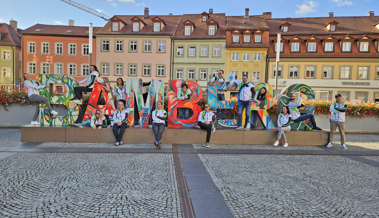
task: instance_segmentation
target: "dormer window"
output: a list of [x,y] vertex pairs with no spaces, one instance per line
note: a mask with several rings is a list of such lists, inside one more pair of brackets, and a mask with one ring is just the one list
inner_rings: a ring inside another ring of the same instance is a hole
[[187,20],[183,22],[184,28],[184,35],[192,35],[192,33],[194,30],[195,26],[193,22],[187,19]]
[[215,26],[209,26],[209,30],[208,35],[215,35]]
[[159,26],[161,26],[160,23],[154,23],[154,32],[160,32],[161,27]]
[[208,13],[204,11],[205,12],[201,13],[201,16],[202,22],[207,22],[208,18],[209,18],[209,14]]
[[330,30],[331,31],[335,31],[336,30],[336,26],[335,25],[331,25]]
[[239,35],[237,34],[233,34],[233,43],[239,43]]
[[283,33],[284,32],[289,32],[289,27],[292,25],[290,23],[286,21],[286,22],[281,25],[280,27]]
[[363,52],[368,52],[369,50],[369,42],[360,42],[360,48],[359,46],[360,50],[358,51]]
[[286,26],[283,27],[283,32],[288,32],[288,27]]
[[185,35],[191,35],[191,26],[185,26]]
[[245,34],[244,37],[244,43],[250,43],[250,34]]
[[202,16],[202,22],[206,22],[207,18],[206,16]]
[[152,20],[153,24],[153,28],[152,31],[155,32],[161,32],[165,26],[167,24],[163,21],[165,20],[163,20],[157,16],[155,16]]
[[134,22],[133,25],[133,32],[139,32],[140,28],[139,29],[140,24],[138,22]]
[[325,25],[330,32],[332,32],[336,31],[336,27],[338,24],[338,22],[334,20],[333,21],[328,23],[328,24]]
[[131,19],[131,20],[133,24],[132,27],[132,31],[135,32],[140,32],[140,30],[142,30],[146,24],[145,22],[136,16]]
[[117,22],[113,22],[112,25],[112,31],[119,31],[119,23]]

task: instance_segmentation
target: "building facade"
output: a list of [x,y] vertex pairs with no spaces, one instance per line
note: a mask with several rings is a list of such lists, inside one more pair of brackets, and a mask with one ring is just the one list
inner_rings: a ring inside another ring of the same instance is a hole
[[17,21],[11,20],[9,25],[5,23],[0,23],[0,56],[1,54],[0,63],[0,86],[3,86],[7,88],[16,88],[20,83],[21,58],[21,38],[18,32],[17,25]]

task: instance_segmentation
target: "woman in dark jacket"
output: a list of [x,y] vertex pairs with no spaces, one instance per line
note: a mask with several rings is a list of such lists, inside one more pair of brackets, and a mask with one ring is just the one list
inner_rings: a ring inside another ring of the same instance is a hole
[[[256,98],[255,97],[254,102],[259,105],[259,109],[261,110],[264,109],[266,103],[266,99],[267,89],[264,87],[262,87],[259,91]],[[251,128],[255,128],[257,123],[258,115],[258,111],[253,110],[252,112],[251,110],[251,117],[250,122]]]

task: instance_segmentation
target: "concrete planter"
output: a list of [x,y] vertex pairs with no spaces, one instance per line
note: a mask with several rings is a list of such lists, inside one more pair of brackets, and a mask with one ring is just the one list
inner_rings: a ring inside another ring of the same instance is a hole
[[[370,117],[368,118],[364,118],[360,119],[355,117],[348,117],[347,115],[345,123],[345,129],[348,130],[364,130],[375,131],[379,131],[379,118]],[[315,115],[315,119],[318,126],[323,129],[330,129],[330,120],[329,116],[325,115]]]

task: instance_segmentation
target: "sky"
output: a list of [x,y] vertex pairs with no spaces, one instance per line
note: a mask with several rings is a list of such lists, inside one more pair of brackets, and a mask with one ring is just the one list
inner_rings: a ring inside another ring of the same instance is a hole
[[[73,0],[76,2],[101,12],[111,17],[114,15],[143,15],[145,7],[149,7],[150,15],[167,15],[172,12],[175,15],[201,13],[204,11],[208,12],[209,8],[213,8],[214,13],[224,13],[227,15],[244,15],[246,7],[250,9],[250,15],[258,15],[264,12],[272,12],[272,18],[303,17],[323,17],[327,16],[329,12],[334,12],[334,16],[367,16],[368,12],[377,10],[375,14],[379,15],[379,0],[232,0],[192,0],[188,1],[172,0]],[[106,22],[102,19],[72,6],[59,0],[0,0],[0,23],[8,23],[12,19],[17,20],[19,28],[25,29],[38,23],[56,25],[67,25],[69,19],[73,19],[76,26],[88,26],[89,22],[96,26],[102,27]]]

